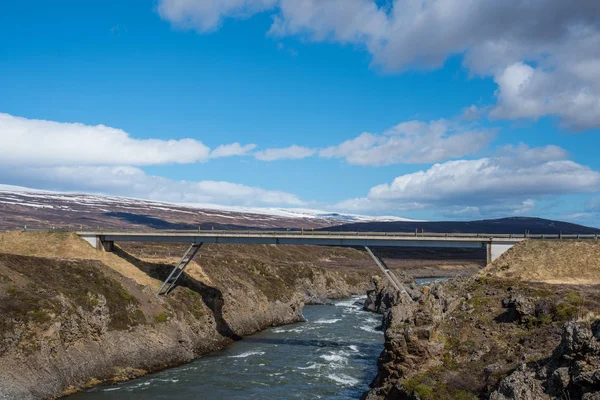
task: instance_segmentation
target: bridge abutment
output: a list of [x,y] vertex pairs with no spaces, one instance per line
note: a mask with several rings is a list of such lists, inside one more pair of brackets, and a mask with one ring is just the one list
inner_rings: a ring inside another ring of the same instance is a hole
[[96,247],[100,250],[103,250],[107,252],[113,252],[114,250],[114,241],[104,241],[100,239],[98,239],[98,247]]
[[508,250],[516,244],[510,243],[495,243],[492,241],[488,242],[490,243],[486,243],[486,263],[489,264],[497,259]]

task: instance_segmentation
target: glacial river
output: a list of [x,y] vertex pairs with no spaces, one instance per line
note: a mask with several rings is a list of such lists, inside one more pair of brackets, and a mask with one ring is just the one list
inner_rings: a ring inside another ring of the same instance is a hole
[[335,302],[335,306],[306,306],[304,310],[305,322],[266,330],[235,343],[223,351],[203,357],[189,364],[157,373],[135,380],[111,386],[102,386],[68,398],[72,400],[129,399],[315,399],[358,399],[376,374],[376,361],[383,348],[383,333],[374,329],[381,323],[381,316],[362,311],[355,303],[359,298]]

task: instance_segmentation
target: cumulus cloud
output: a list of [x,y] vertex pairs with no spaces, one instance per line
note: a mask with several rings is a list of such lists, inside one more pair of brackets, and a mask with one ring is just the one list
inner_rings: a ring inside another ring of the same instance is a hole
[[333,158],[345,158],[350,164],[379,166],[401,163],[432,163],[476,153],[489,145],[495,135],[494,130],[469,130],[468,128],[446,120],[428,122],[412,121],[401,123],[379,135],[365,133],[353,139],[345,141],[339,145],[322,149],[319,153],[320,157]]
[[39,188],[91,192],[136,197],[153,200],[194,203],[216,203],[228,205],[282,205],[297,206],[305,204],[296,196],[289,193],[221,181],[204,180],[195,182],[177,181],[158,176],[147,175],[139,166],[204,162],[211,158],[215,158],[245,155],[255,149],[255,144],[242,145],[237,143],[219,146],[212,151],[200,141],[192,139],[173,140],[135,139],[124,131],[102,125],[90,126],[78,123],[65,123],[16,117],[6,114],[0,114],[0,182]]
[[301,146],[293,145],[288,147],[282,148],[273,148],[258,152],[254,154],[255,158],[262,161],[273,161],[283,159],[303,159],[311,156],[315,154],[317,150]]
[[597,74],[592,79],[583,79],[577,72],[560,69],[546,72],[543,68],[536,68],[520,62],[509,66],[493,79],[498,85],[497,95],[498,103],[491,111],[490,115],[495,118],[513,119],[524,118],[531,118],[536,119],[546,115],[563,116],[563,125],[576,130],[583,130],[593,128],[599,125],[600,121],[600,58],[594,62]]
[[0,180],[3,182],[39,188],[89,192],[133,197],[151,200],[181,203],[214,203],[226,205],[245,205],[250,206],[273,205],[301,206],[306,204],[295,195],[280,191],[270,190],[234,183],[210,180],[196,181],[177,181],[158,176],[147,175],[142,169],[130,166],[65,166],[63,167],[32,167],[4,169],[0,170]]
[[207,32],[212,31],[219,27],[222,21],[226,17],[246,17],[273,7],[277,2],[277,0],[217,0],[213,1],[197,0],[170,0],[166,1],[159,1],[158,12],[165,19],[170,21],[183,28],[192,29],[202,32]]
[[389,71],[400,71],[407,68],[438,68],[451,55],[460,54],[464,56],[464,63],[473,73],[493,77],[498,84],[498,105],[492,115],[498,118],[537,118],[544,115],[559,116],[564,124],[575,129],[585,129],[600,126],[598,65],[600,61],[600,10],[597,0],[581,0],[574,4],[561,0],[532,1],[526,0],[491,1],[487,0],[464,1],[460,0],[392,0],[384,2],[367,0],[159,0],[159,14],[178,26],[203,32],[216,29],[224,18],[246,17],[265,10],[273,14],[273,22],[268,32],[275,36],[298,35],[310,40],[357,44],[373,54],[373,63]]
[[242,145],[237,142],[231,144],[225,145],[221,145],[214,149],[210,154],[210,158],[218,158],[234,156],[241,156],[246,155],[258,146],[255,144]]
[[523,145],[505,148],[494,157],[471,160],[459,160],[436,164],[429,169],[396,177],[390,184],[383,184],[372,187],[366,197],[348,200],[338,204],[341,208],[355,210],[401,209],[416,205],[422,208],[435,208],[454,207],[458,210],[465,207],[524,207],[533,206],[535,199],[550,195],[558,195],[576,193],[594,193],[600,191],[600,172],[566,159],[566,151],[554,146],[532,148]]
[[204,162],[211,158],[243,155],[254,149],[256,145],[251,144],[243,146],[238,143],[219,146],[211,153],[210,149],[200,141],[193,139],[170,140],[150,139],[134,139],[125,131],[103,125],[92,126],[79,123],[67,123],[18,117],[0,112],[0,135],[2,142],[0,149],[0,165],[57,166],[80,165],[131,165],[142,166]]

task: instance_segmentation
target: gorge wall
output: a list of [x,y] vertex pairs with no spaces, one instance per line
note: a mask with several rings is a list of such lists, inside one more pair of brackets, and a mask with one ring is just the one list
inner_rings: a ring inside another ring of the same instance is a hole
[[[535,277],[541,281],[552,278],[552,282],[563,281],[572,273],[590,265],[591,256],[598,250],[595,242],[587,246],[574,243],[525,243],[509,251],[504,258],[472,278],[456,279],[419,288],[413,286],[406,295],[393,294],[383,285],[375,283],[375,290],[370,291],[367,306],[373,311],[384,313],[385,345],[378,362],[379,373],[372,383],[372,389],[362,397],[367,400],[398,399],[416,400],[487,399],[499,400],[536,399],[600,399],[600,321],[600,288],[598,284],[552,284],[524,279],[532,271],[524,271],[524,259],[534,263]],[[544,264],[526,256],[531,248],[548,248],[568,264],[558,269],[553,262]],[[586,278],[599,271],[586,271]],[[600,265],[592,263],[596,270],[600,270]]]
[[118,248],[115,254],[97,251],[72,234],[0,233],[0,314],[0,399],[40,399],[58,397],[102,382],[130,379],[152,371],[188,362],[201,355],[222,348],[240,337],[272,326],[301,321],[303,304],[325,302],[327,298],[338,298],[364,293],[370,286],[370,277],[376,270],[367,268],[352,268],[353,261],[364,259],[364,254],[352,249],[327,249],[308,246],[203,246],[201,258],[190,265],[183,280],[168,296],[158,297],[155,291],[183,252],[178,246],[147,245]]

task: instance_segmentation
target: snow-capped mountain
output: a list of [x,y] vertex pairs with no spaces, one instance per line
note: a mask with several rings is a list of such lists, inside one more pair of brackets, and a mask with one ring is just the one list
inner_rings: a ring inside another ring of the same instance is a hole
[[378,222],[411,221],[400,217],[373,217],[350,214],[334,213],[321,210],[224,206],[211,204],[176,204],[121,197],[86,194],[62,193],[5,185],[0,185],[0,229],[24,229],[75,228],[134,229],[199,229],[284,228],[295,228],[316,229],[353,222]]

